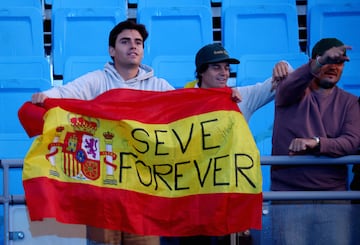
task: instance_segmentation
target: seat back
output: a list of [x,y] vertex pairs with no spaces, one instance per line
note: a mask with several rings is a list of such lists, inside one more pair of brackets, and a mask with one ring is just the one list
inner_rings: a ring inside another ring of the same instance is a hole
[[358,0],[334,0],[330,1],[326,0],[307,0],[307,8],[308,12],[313,6],[319,5],[338,4],[352,4],[357,3],[360,1]]
[[11,0],[7,1],[0,1],[0,8],[6,7],[4,8],[13,7],[22,7],[20,8],[27,7],[33,7],[41,9],[42,6],[41,1],[41,0]]
[[193,55],[179,55],[175,56],[167,55],[158,56],[153,59],[152,66],[156,75],[167,80],[174,88],[184,88],[186,83],[195,79],[195,64],[194,59],[195,59]]
[[[118,23],[127,19],[127,5],[125,1],[118,5],[112,6],[109,1],[73,1],[60,0],[53,3],[54,8],[52,14],[52,28],[53,32],[52,39],[52,51],[54,70],[54,75],[63,75],[65,64],[68,58],[75,56],[108,56],[108,37],[111,30]],[[95,2],[98,4],[95,6]]]
[[203,46],[213,42],[212,17],[211,5],[209,0],[196,0],[192,1],[180,0],[138,0],[137,19],[138,22],[145,25],[149,32],[149,36],[145,43],[144,56],[143,63],[152,66],[154,69],[155,75],[166,79],[175,87],[183,87],[187,81],[194,79],[195,63],[195,53]]
[[297,14],[296,1],[285,0],[281,1],[246,1],[222,0],[222,40],[223,44],[230,54],[235,57],[239,57],[246,54],[259,54],[294,53],[300,52],[298,25],[298,18]]
[[31,100],[31,96],[33,93],[45,90],[51,88],[50,71],[50,64],[45,58],[36,56],[37,57],[0,57],[0,112],[2,116],[2,121],[0,125],[0,158],[24,158],[32,142],[22,127],[18,119],[18,111],[24,102]]
[[[127,7],[127,1],[121,0],[100,0],[102,1],[96,0],[54,0],[56,1],[51,1],[52,5],[52,10],[55,11],[60,8],[121,8],[123,9]],[[47,0],[45,0],[49,3],[51,2]]]
[[350,50],[349,53],[350,61],[345,63],[343,71],[341,78],[338,83],[338,86],[353,94],[357,96],[360,96],[360,83],[359,85],[360,77],[359,69],[360,67],[360,53],[356,52],[352,53]]
[[44,41],[43,18],[42,13],[40,8],[28,6],[29,7],[18,7],[14,6],[6,7],[0,4],[0,57],[9,56],[45,56]]
[[240,63],[237,70],[237,79],[236,86],[244,86],[254,84],[258,82],[261,82],[270,77],[271,77],[273,69],[276,63],[280,61],[287,61],[294,69],[305,63],[309,62],[309,56],[302,52],[297,53],[287,53],[265,54],[260,54],[248,55],[250,54],[240,56]]
[[360,25],[360,0],[346,0],[342,1],[338,0],[329,2],[317,0],[308,0],[307,20],[308,52],[311,55],[311,51],[314,46],[321,38],[334,37],[339,39],[346,44],[354,47],[352,52],[356,52],[360,53],[360,32],[353,28]]
[[77,78],[89,72],[96,70],[103,69],[105,64],[111,60],[112,59],[108,56],[73,56],[68,58],[65,64],[64,74],[63,77],[63,84],[65,84],[72,81]]

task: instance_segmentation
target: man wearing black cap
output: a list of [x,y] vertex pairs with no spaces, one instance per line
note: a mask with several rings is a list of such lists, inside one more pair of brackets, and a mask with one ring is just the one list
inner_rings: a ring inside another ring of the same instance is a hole
[[[272,155],[323,155],[336,157],[351,154],[356,154],[360,143],[360,128],[358,124],[360,120],[359,106],[357,101],[357,97],[343,90],[336,86],[341,77],[345,63],[349,58],[345,52],[351,48],[335,38],[323,38],[313,47],[311,60],[290,74],[278,85],[275,100],[275,117],[272,142]],[[295,205],[291,205],[287,208],[283,207],[279,210],[275,205],[273,211],[273,239],[276,239],[276,244],[306,244],[349,244],[350,230],[349,213],[346,206],[339,209],[334,213],[333,209],[329,210],[324,205],[317,209],[318,201],[309,201],[312,205],[305,211],[291,210]],[[346,165],[319,165],[315,165],[277,166],[271,166],[271,191],[347,191],[347,177],[348,171]]]
[[[227,86],[227,82],[230,76],[230,64],[238,64],[241,62],[237,59],[231,58],[228,53],[221,44],[217,43],[209,44],[203,47],[197,52],[195,60],[196,70],[196,80],[185,85],[186,88],[196,87],[205,88],[221,88]],[[287,76],[288,72],[293,70],[288,63],[281,61],[276,64],[273,70],[273,76],[262,83],[259,83],[252,85],[233,88],[234,91],[240,94],[241,98],[241,102],[238,103],[240,109],[246,120],[249,121],[250,117],[255,111],[273,100],[275,93],[274,89],[276,85],[275,81],[281,80]]]
[[[186,88],[191,88],[195,87],[204,88],[222,88],[227,86],[227,83],[230,76],[230,64],[240,64],[239,60],[235,58],[231,58],[228,53],[222,45],[218,43],[213,43],[202,47],[197,53],[195,58],[196,72],[196,80],[185,85]],[[274,99],[276,83],[274,82],[281,80],[288,75],[288,72],[293,70],[291,66],[285,61],[281,61],[276,64],[273,70],[273,76],[263,82],[252,85],[233,88],[233,95],[240,95],[241,99],[238,104],[240,110],[244,116],[244,118],[248,121],[254,112]],[[180,245],[191,244],[202,244],[206,245],[211,244],[215,244],[219,245],[224,244],[230,244],[230,236],[217,237],[201,236],[197,236],[195,237],[184,237],[180,238]],[[247,230],[238,234],[241,234],[242,244],[251,244],[250,230]]]

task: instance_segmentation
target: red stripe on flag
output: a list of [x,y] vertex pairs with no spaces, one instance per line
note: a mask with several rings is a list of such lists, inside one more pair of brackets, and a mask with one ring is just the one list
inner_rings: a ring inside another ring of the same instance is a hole
[[[205,113],[222,110],[229,111],[239,111],[237,104],[231,98],[232,92],[230,88],[204,89],[195,88],[191,89],[181,89],[163,92],[153,91],[145,91],[129,89],[112,89],[99,96],[93,100],[87,101],[72,99],[49,99],[45,100],[44,106],[48,109],[58,106],[70,112],[89,116],[99,118],[111,120],[134,120],[145,123],[157,124],[168,123],[184,118]],[[198,102],[202,100],[202,104]]]
[[31,220],[41,220],[45,218],[55,218],[60,222],[74,224],[84,224],[97,227],[123,231],[143,235],[178,236],[205,235],[224,235],[248,229],[261,229],[262,193],[256,194],[237,194],[231,193],[194,195],[177,198],[165,198],[124,190],[102,187],[97,187],[84,184],[66,183],[46,178],[35,178],[23,182],[27,197],[26,203],[32,207],[29,211]]
[[[19,119],[27,134],[31,137],[41,134],[44,122],[43,117],[47,110],[58,106],[70,112],[111,120],[136,120],[140,122],[156,124],[161,123],[167,123],[198,114],[221,110],[228,110],[239,111],[237,104],[231,100],[231,96],[232,92],[230,88],[214,88],[208,89],[190,88],[163,92],[135,90],[131,89],[112,89],[102,94],[93,100],[87,101],[75,99],[46,99],[43,106],[35,105],[30,102],[25,102],[18,112]],[[203,103],[194,103],[201,101],[203,99]]]

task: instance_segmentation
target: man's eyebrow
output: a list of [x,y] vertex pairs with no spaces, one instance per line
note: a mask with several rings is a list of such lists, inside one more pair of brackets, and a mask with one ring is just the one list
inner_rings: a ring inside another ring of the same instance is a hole
[[[128,41],[132,39],[129,37],[123,37],[119,39],[122,41],[123,40],[127,40]],[[135,38],[135,41],[141,41],[142,43],[142,39],[140,38]]]

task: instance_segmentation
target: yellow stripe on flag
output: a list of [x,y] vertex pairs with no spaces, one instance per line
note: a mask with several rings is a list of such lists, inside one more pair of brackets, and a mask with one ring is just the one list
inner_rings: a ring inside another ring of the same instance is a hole
[[196,194],[225,193],[261,193],[262,185],[259,154],[252,136],[241,113],[234,111],[216,111],[188,117],[165,124],[157,124],[143,123],[132,120],[122,120],[118,121],[93,118],[69,112],[57,107],[49,110],[46,115],[43,135],[39,136],[34,142],[25,159],[23,176],[24,180],[40,177],[45,177],[64,182],[88,184],[100,187],[127,190],[164,197],[178,197]]

